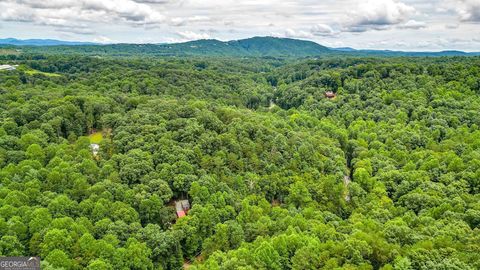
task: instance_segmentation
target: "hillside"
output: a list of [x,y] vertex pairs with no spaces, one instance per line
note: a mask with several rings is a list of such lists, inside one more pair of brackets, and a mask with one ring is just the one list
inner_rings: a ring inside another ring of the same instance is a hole
[[473,56],[480,55],[480,53],[468,53],[460,51],[420,52],[410,52],[383,50],[358,50],[351,48],[329,48],[314,42],[287,38],[265,37],[255,37],[251,38],[223,42],[215,39],[191,41],[182,43],[164,44],[100,44],[51,40],[26,40],[6,39],[0,40],[0,47],[19,46],[24,54],[66,54],[106,56],[184,56],[223,57],[257,57],[296,58],[326,56],[377,56],[399,57],[403,56],[424,57],[453,56]]
[[181,43],[169,44],[111,44],[103,45],[81,44],[74,46],[63,44],[56,46],[23,46],[22,50],[27,53],[51,53],[74,54],[106,55],[115,56],[147,55],[148,56],[212,56],[235,57],[297,57],[316,56],[334,52],[327,48],[314,42],[299,40],[282,38],[266,37],[255,37],[247,39],[223,42],[218,40],[199,40]]
[[262,56],[266,55],[275,56],[281,56],[285,55],[296,56],[314,56],[332,52],[329,48],[325,47],[314,42],[308,41],[284,38],[262,37],[255,37],[251,38],[227,43],[229,44],[237,44],[251,55],[258,55]]

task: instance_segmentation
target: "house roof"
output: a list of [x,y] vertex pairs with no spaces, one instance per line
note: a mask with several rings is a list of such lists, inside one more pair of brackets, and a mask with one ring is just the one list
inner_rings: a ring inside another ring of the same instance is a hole
[[93,150],[99,150],[100,146],[97,144],[90,144],[90,146],[92,149]]
[[180,201],[175,201],[175,206],[177,213],[178,211],[182,211],[189,210],[190,209],[190,205],[188,200],[178,200]]
[[336,97],[336,94],[335,93],[331,91],[327,91],[326,93],[325,91],[325,96],[328,97]]
[[0,70],[15,70],[16,68],[15,66],[9,65],[0,65]]

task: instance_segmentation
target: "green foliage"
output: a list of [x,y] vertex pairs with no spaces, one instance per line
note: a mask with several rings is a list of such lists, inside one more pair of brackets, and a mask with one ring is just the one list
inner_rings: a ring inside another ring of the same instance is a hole
[[[55,55],[45,56],[19,55],[10,60],[26,67],[61,76],[46,76],[18,70],[0,73],[0,256],[41,256],[44,269],[180,269],[184,266],[199,269],[479,269],[480,189],[480,100],[477,79],[480,75],[479,58],[377,58],[334,58],[288,61],[269,59],[178,59],[96,58]],[[178,219],[175,214],[175,200],[188,199],[192,206],[186,217]],[[275,39],[263,44],[261,40],[250,40],[248,46],[251,52],[266,50]],[[91,142],[100,143],[99,155],[92,155]],[[87,137],[92,130],[102,130],[102,136]],[[336,99],[326,99],[325,91],[336,92]],[[288,47],[278,47],[270,54],[282,54]]]

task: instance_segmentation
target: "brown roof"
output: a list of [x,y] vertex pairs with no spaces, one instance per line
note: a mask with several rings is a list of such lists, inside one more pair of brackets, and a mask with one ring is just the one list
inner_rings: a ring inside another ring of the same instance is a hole
[[332,98],[336,97],[336,94],[335,93],[331,91],[327,91],[326,93],[325,91],[325,96],[328,98]]

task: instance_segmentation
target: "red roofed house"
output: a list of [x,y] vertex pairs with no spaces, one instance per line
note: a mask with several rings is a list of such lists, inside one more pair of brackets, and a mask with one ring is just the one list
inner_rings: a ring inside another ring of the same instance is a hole
[[187,213],[190,208],[190,204],[189,204],[188,200],[181,200],[175,202],[175,206],[178,219],[179,218],[186,216]]
[[186,216],[186,214],[184,210],[181,210],[176,212],[179,219],[180,218]]

